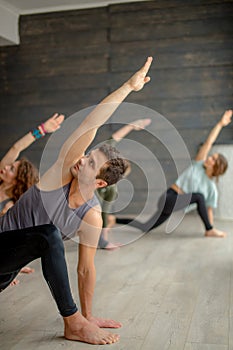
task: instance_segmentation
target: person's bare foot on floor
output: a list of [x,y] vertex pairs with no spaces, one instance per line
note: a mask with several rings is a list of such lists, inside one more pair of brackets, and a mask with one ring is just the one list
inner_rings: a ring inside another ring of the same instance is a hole
[[85,342],[90,344],[99,345],[111,344],[119,341],[119,335],[111,333],[102,329],[91,323],[78,312],[73,315],[68,317],[63,317],[65,329],[64,330],[64,334],[65,338],[69,340]]
[[228,235],[224,232],[214,228],[210,230],[207,230],[205,233],[206,238],[207,237],[214,237],[223,238],[227,236]]
[[114,320],[113,319],[109,319],[101,318],[92,316],[86,319],[90,322],[95,325],[101,328],[118,328],[122,327],[122,323]]
[[120,243],[114,243],[108,242],[108,243],[104,248],[104,249],[109,250],[114,250],[119,249],[120,245],[121,246],[123,245]]
[[10,284],[12,286],[18,285],[20,282],[19,280],[15,278]]
[[34,272],[35,270],[34,269],[29,267],[30,266],[26,266],[24,267],[20,270],[20,274],[21,273],[29,274]]

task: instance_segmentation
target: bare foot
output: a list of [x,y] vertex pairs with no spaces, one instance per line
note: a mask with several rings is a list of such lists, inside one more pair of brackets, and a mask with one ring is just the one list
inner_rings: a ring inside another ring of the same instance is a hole
[[118,328],[122,327],[122,325],[121,323],[111,319],[105,319],[92,316],[93,317],[88,318],[88,321],[96,325],[101,328]]
[[122,244],[120,243],[114,243],[108,242],[108,243],[104,248],[104,249],[111,250],[115,250],[119,248]]
[[98,345],[111,344],[117,342],[119,339],[119,335],[111,333],[100,328],[94,324],[93,324],[86,319],[77,311],[74,315],[67,317],[63,317],[65,329],[64,330],[64,335],[66,339],[77,341],[85,342],[91,344]]
[[18,279],[14,279],[10,284],[12,286],[18,285],[20,282]]
[[207,230],[205,233],[206,238],[207,237],[217,237],[222,238],[226,237],[227,234],[224,232],[214,228],[210,230]]
[[28,266],[24,267],[20,270],[20,274],[21,273],[29,274],[34,272],[35,270],[31,268]]

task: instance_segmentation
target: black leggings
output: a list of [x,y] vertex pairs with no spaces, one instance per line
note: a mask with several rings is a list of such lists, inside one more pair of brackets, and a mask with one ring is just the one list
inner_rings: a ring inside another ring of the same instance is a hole
[[24,229],[8,231],[0,233],[0,292],[9,285],[19,272],[21,268],[30,262],[38,258],[41,258],[42,268],[44,277],[56,302],[58,309],[63,317],[69,316],[75,313],[77,309],[71,294],[64,252],[64,248],[60,231],[53,225],[42,225]]
[[200,193],[180,194],[173,190],[174,189],[169,188],[166,193],[161,196],[159,200],[158,206],[158,210],[149,220],[144,223],[142,223],[136,220],[125,218],[122,219],[118,218],[116,219],[116,223],[123,224],[128,224],[143,231],[143,232],[147,232],[160,225],[168,219],[171,215],[173,211],[178,211],[185,208],[190,204],[197,203],[197,209],[198,213],[202,220],[205,226],[206,230],[209,230],[213,228],[209,221],[207,210],[206,208],[204,196]]

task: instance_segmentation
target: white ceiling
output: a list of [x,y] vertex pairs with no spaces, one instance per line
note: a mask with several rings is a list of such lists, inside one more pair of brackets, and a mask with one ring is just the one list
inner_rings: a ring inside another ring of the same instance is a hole
[[59,11],[77,9],[89,8],[105,6],[112,4],[132,2],[141,1],[145,0],[65,0],[67,1],[61,0],[0,0],[0,4],[2,3],[4,4],[13,10],[14,8],[20,14],[24,14],[41,13]]
[[101,7],[121,3],[133,2],[142,1],[152,1],[150,0],[64,0],[6,0],[0,0],[0,46],[20,44],[19,29],[18,31],[19,16],[23,15],[39,13],[44,13],[60,11],[80,9],[88,8]]

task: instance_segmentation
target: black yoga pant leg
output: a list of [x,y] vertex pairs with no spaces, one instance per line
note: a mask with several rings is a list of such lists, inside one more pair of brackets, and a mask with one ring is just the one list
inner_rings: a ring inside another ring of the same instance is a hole
[[163,223],[169,218],[173,211],[176,204],[177,198],[177,193],[173,190],[169,188],[165,193],[160,196],[158,203],[158,209],[154,215],[147,221],[144,224],[144,228],[145,232],[147,232],[159,226]]
[[167,220],[169,218],[173,211],[178,211],[185,208],[190,204],[197,203],[197,209],[198,213],[202,220],[207,231],[213,228],[209,221],[207,210],[204,197],[201,193],[197,193],[179,194],[172,189],[168,189],[166,193],[160,197],[159,201],[158,210],[149,220],[144,223],[142,223],[136,220],[128,219],[117,219],[116,223],[130,224],[129,225],[140,229],[145,232],[157,227]]
[[168,189],[166,193],[166,197],[164,206],[159,217],[158,216],[158,212],[144,224],[144,229],[147,231],[156,227],[160,225],[164,222],[169,218],[173,211],[178,211],[187,207],[191,204],[197,203],[197,210],[200,217],[206,229],[209,230],[213,228],[209,221],[204,195],[200,193],[195,193],[179,194],[172,189]]
[[191,202],[189,203],[196,203],[197,205],[197,210],[200,217],[204,225],[206,230],[211,230],[213,227],[210,223],[206,206],[205,201],[203,194],[199,193],[192,193]]
[[153,216],[144,223],[142,223],[137,220],[132,219],[128,218],[116,218],[116,223],[120,224],[124,224],[126,225],[128,224],[133,227],[139,229],[144,232],[147,232],[152,229],[160,225],[169,218],[170,214],[171,213],[168,214],[163,211],[163,209],[166,203],[165,201],[165,197],[167,198],[168,194],[169,196],[170,188],[169,190],[160,196],[158,204],[158,209]]
[[9,286],[12,281],[13,281],[20,271],[19,269],[18,271],[12,272],[14,273],[5,274],[1,275],[0,273],[0,292],[1,292],[8,286]]
[[75,313],[77,309],[71,294],[64,252],[64,248],[60,232],[54,225],[42,225],[24,229],[8,231],[0,233],[0,290],[4,290],[15,277],[21,268],[37,258],[41,258],[43,274],[54,298],[57,304],[59,310],[62,316],[69,316]]

